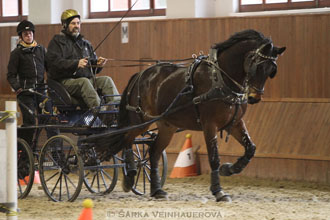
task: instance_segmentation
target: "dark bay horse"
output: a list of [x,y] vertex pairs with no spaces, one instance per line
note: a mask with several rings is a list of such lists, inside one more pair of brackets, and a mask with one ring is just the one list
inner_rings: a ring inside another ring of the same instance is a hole
[[[204,133],[208,154],[209,163],[212,170],[211,175],[211,185],[210,189],[217,201],[231,201],[230,197],[221,189],[219,174],[227,176],[239,173],[245,168],[254,154],[256,148],[249,135],[242,118],[247,108],[247,103],[252,104],[260,102],[266,80],[274,77],[277,71],[276,57],[284,52],[285,48],[274,47],[271,39],[267,38],[261,33],[254,30],[245,30],[235,34],[226,41],[213,45],[208,56],[200,56],[188,67],[167,63],[160,63],[132,76],[123,94],[120,105],[119,128],[127,127],[145,123],[145,126],[137,126],[137,128],[109,138],[108,142],[113,147],[117,145],[116,149],[126,149],[127,158],[132,158],[129,152],[135,137],[146,131],[150,125],[146,122],[154,120],[158,128],[158,135],[154,144],[150,149],[151,175],[151,196],[158,198],[166,197],[166,192],[161,189],[160,179],[158,172],[158,164],[162,151],[166,148],[177,128],[199,131]],[[218,153],[217,132],[224,130],[234,137],[245,149],[245,153],[234,164],[226,163],[220,167],[220,161]],[[132,163],[124,182],[124,189],[129,191],[132,186],[136,172]]]

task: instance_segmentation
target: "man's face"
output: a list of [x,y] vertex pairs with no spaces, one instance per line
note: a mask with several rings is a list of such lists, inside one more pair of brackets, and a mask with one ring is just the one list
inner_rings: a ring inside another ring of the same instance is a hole
[[29,30],[25,30],[27,31],[23,31],[22,34],[22,39],[25,43],[30,44],[32,43],[34,39],[32,38],[34,38],[33,31]]
[[70,32],[72,36],[78,36],[80,32],[80,19],[78,18],[74,18],[70,23],[68,27],[69,34]]

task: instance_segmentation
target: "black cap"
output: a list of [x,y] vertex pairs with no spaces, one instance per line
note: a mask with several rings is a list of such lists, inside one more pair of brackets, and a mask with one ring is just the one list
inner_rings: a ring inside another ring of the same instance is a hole
[[17,27],[17,31],[18,35],[21,35],[22,32],[28,30],[32,31],[34,34],[35,28],[32,22],[25,20],[24,20],[20,22]]

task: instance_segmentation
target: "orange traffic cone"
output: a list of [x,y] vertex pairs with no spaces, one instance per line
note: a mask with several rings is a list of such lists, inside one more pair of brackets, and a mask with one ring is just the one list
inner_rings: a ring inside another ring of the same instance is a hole
[[[41,184],[39,173],[39,171],[35,171],[34,176],[33,183],[36,184]],[[24,179],[19,179],[19,183],[21,186],[26,185],[27,185],[27,184],[29,181],[29,176],[25,176],[27,177],[24,177]]]
[[25,176],[27,177],[24,177],[24,179],[19,179],[19,185],[23,186],[27,185],[27,184],[29,181],[29,176]]
[[85,199],[83,202],[83,207],[84,207],[82,211],[78,220],[92,220],[93,218],[92,207],[93,209],[93,201],[90,199]]
[[34,184],[41,184],[39,173],[39,171],[35,171],[34,178],[34,182],[33,180]]
[[187,134],[185,142],[174,165],[174,167],[171,173],[170,178],[180,178],[188,176],[197,176],[197,168],[194,155],[192,148],[191,134]]

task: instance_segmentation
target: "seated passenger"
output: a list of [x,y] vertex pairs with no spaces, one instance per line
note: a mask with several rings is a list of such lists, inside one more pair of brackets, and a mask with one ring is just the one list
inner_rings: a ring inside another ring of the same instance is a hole
[[[51,41],[50,41],[46,55],[46,59],[48,70],[48,77],[61,83],[69,93],[72,96],[83,100],[89,109],[100,106],[101,101],[98,92],[102,95],[119,95],[118,91],[112,79],[107,76],[101,76],[97,77],[92,73],[97,73],[101,72],[102,68],[105,64],[107,60],[102,57],[97,57],[90,42],[85,39],[80,33],[81,26],[80,15],[76,10],[69,9],[62,12],[61,20],[63,28],[60,34],[55,35]],[[113,101],[119,101],[120,97],[106,97],[105,99],[106,103]]]

